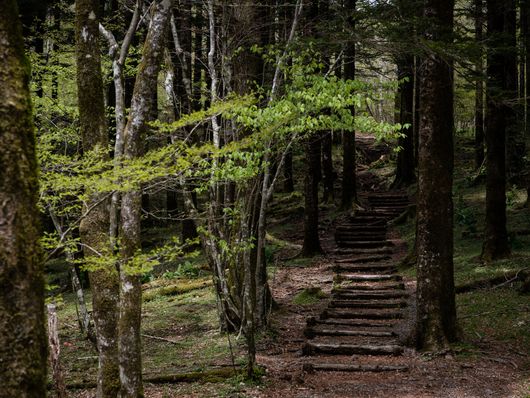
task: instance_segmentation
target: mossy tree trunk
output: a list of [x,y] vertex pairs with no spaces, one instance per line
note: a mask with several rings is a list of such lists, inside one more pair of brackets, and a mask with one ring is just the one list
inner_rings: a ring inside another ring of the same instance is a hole
[[[455,295],[453,275],[453,214],[452,191],[454,158],[453,154],[453,73],[451,64],[437,53],[431,53],[423,58],[423,62],[421,66],[420,99],[422,105],[420,124],[419,172],[417,234],[418,263],[417,268],[417,314],[416,327],[418,348],[436,351],[447,347],[456,337],[456,318]],[[454,0],[426,0],[424,16],[429,21],[424,32],[425,39],[434,43],[450,45],[452,41],[453,15]]]
[[[342,189],[341,207],[344,209],[350,209],[357,196],[356,187],[356,159],[355,136],[355,131],[344,132],[343,137],[343,146]],[[345,50],[344,61],[344,67],[343,78],[347,80],[350,79],[355,79],[355,63],[356,51],[354,38],[350,37],[347,42]],[[346,0],[344,3],[344,12],[348,15],[346,28],[348,33],[353,34],[355,30],[355,19],[354,15],[356,10],[356,0]],[[355,113],[355,109],[352,107],[351,111],[353,116]]]
[[46,393],[47,348],[44,313],[44,287],[42,254],[39,242],[39,216],[37,208],[38,191],[37,162],[35,154],[35,140],[29,87],[30,67],[24,55],[23,42],[16,1],[8,0],[0,2],[0,126],[0,233],[0,318],[0,379],[2,383],[0,395],[7,397],[44,397]]
[[506,129],[506,116],[509,111],[505,102],[506,94],[505,55],[503,49],[506,44],[506,39],[504,33],[505,17],[507,10],[505,0],[487,0],[487,18],[488,24],[487,37],[489,44],[487,56],[487,74],[488,78],[486,94],[486,126],[485,130],[487,153],[486,176],[486,217],[482,259],[488,261],[509,256],[510,250],[506,225]]
[[[101,70],[98,19],[99,2],[95,0],[77,0],[76,5],[76,50],[78,101],[81,138],[84,152],[100,150],[102,159],[106,157],[108,142],[107,122],[105,115],[103,86]],[[117,329],[118,276],[113,263],[109,263],[106,268],[90,272],[89,277],[92,290],[93,316],[96,330],[99,359],[97,397],[115,397],[119,389]],[[94,193],[84,207],[84,211],[91,207],[95,206],[80,223],[80,236],[84,247],[85,257],[89,263],[95,252],[105,253],[110,250],[108,201]]]
[[[137,187],[132,190],[124,193],[122,200],[120,230],[120,255],[121,259],[120,276],[119,350],[119,363],[121,387],[120,397],[143,397],[141,353],[141,291],[140,270],[135,269],[131,262],[137,251],[141,249],[141,187]],[[157,88],[157,81],[161,60],[164,53],[166,32],[169,25],[171,4],[171,0],[156,0],[153,4],[150,23],[146,39],[143,46],[142,57],[136,78],[129,117],[124,132],[124,159],[133,159],[141,155],[143,138],[154,106],[153,102],[156,97],[152,94]]]

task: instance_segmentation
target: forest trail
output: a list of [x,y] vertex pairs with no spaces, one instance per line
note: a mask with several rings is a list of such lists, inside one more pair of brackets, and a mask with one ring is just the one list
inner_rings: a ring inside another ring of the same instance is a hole
[[400,358],[405,350],[399,338],[399,331],[404,329],[402,324],[408,295],[401,277],[397,273],[396,260],[392,255],[394,251],[394,243],[388,239],[388,221],[398,216],[406,209],[410,201],[405,193],[375,193],[368,196],[366,209],[358,211],[336,226],[335,233],[336,248],[333,253],[334,285],[328,305],[318,316],[308,318],[304,334],[307,339],[302,348],[303,355],[311,357],[310,361],[303,364],[304,371],[309,372],[319,371],[366,372],[405,371],[409,368]]

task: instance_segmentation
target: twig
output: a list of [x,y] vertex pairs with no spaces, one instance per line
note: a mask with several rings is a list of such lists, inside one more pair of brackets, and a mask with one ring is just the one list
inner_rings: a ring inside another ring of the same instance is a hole
[[174,344],[179,344],[179,342],[178,342],[168,339],[156,336],[149,335],[145,334],[143,334],[140,336],[147,338],[162,341]]

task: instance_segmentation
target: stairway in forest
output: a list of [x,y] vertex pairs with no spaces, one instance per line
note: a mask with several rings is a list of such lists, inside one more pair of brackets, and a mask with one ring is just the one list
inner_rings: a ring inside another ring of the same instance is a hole
[[398,336],[396,332],[403,317],[403,311],[407,304],[407,294],[401,278],[397,273],[396,264],[392,261],[393,243],[387,239],[387,222],[401,214],[410,203],[406,194],[392,193],[368,195],[369,209],[357,212],[347,220],[336,227],[335,240],[338,247],[335,251],[336,256],[333,267],[335,275],[334,286],[328,307],[317,317],[308,318],[305,333],[307,339],[303,347],[303,355],[311,357],[304,364],[304,371],[403,371],[408,369],[399,358],[405,349],[398,341]]

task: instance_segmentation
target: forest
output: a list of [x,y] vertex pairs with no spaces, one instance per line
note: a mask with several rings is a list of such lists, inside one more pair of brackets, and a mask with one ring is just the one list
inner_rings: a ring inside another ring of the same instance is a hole
[[0,398],[281,397],[530,397],[530,0],[1,0],[0,9]]

